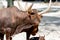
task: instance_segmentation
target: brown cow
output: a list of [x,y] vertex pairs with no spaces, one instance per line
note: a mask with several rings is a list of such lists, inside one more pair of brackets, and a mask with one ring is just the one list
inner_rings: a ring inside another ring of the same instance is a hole
[[[27,35],[28,34],[30,30],[32,34],[33,30],[33,29],[37,28],[38,25],[40,21],[40,15],[39,17],[37,13],[32,13],[34,12],[30,13],[24,11],[20,11],[15,7],[9,7],[11,8],[7,8],[0,10],[0,33],[5,34],[6,34],[6,38],[7,40],[11,40],[10,36],[12,36],[14,34],[20,33],[25,31],[26,33],[27,31]],[[34,27],[33,28],[33,26],[34,26]]]
[[[34,9],[32,10],[31,8],[32,6],[27,9],[29,10],[25,11],[22,11],[18,9],[18,8],[14,6],[14,7],[5,8],[0,10],[0,32],[2,35],[1,34],[0,38],[3,40],[3,35],[6,34],[6,40],[12,40],[11,36],[18,33],[25,32],[27,33],[27,40],[29,40],[30,34],[35,35],[36,34],[38,30],[38,26],[41,18],[42,18],[42,14],[38,14],[38,11]],[[48,10],[43,11],[42,13],[46,11],[47,13]],[[48,9],[51,7],[49,5]],[[51,5],[51,0],[50,3]]]

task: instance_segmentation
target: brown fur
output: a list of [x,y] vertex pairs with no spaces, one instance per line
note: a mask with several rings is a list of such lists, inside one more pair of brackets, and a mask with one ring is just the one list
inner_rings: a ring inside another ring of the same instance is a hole
[[[37,10],[35,10],[35,9],[29,12],[19,10],[18,8],[14,7],[11,7],[7,8],[0,10],[0,33],[4,34],[2,35],[6,34],[6,39],[8,40],[12,40],[11,36],[14,34],[21,33],[22,32],[26,32],[27,34],[27,40],[29,39],[30,35],[30,34],[35,35],[38,31],[38,27],[40,20],[40,18],[41,16],[37,14]],[[0,37],[1,37],[1,36],[0,35]]]

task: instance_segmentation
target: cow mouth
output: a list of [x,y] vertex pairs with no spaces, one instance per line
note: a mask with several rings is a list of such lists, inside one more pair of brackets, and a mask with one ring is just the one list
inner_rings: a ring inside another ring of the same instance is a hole
[[38,28],[35,28],[32,32],[31,34],[34,36],[34,34],[35,36],[38,31]]
[[33,36],[35,36],[37,32],[36,33],[32,33]]

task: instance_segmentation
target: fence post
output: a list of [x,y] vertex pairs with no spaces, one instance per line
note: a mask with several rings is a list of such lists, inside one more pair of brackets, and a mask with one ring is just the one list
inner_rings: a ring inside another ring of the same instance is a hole
[[15,0],[7,0],[8,6],[6,7],[10,7],[14,5],[13,1]]

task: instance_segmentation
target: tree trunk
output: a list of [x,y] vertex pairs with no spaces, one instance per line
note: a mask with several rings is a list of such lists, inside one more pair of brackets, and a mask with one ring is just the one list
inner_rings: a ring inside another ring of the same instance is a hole
[[13,1],[15,0],[7,0],[8,6],[6,7],[10,7],[14,5]]

